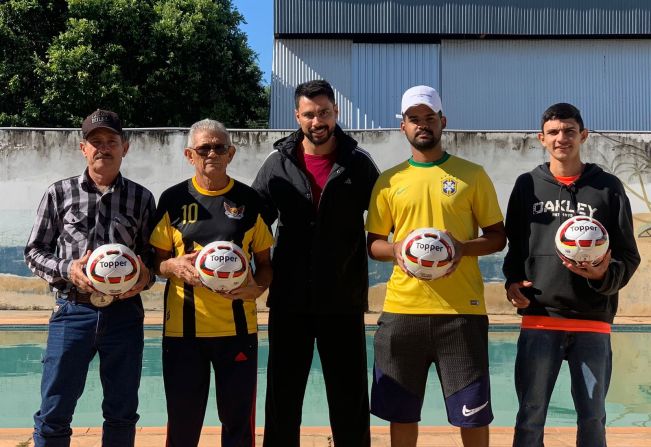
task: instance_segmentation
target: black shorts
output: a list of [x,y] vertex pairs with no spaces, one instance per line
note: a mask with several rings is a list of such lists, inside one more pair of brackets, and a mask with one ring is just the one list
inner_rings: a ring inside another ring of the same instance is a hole
[[493,419],[490,400],[490,387],[488,365],[488,318],[484,315],[414,315],[385,313],[378,320],[379,328],[375,336],[375,361],[371,400],[371,413],[390,422],[410,423],[420,421],[428,372],[431,364],[435,364],[442,387],[449,421],[453,425],[461,427],[478,427],[488,425]]

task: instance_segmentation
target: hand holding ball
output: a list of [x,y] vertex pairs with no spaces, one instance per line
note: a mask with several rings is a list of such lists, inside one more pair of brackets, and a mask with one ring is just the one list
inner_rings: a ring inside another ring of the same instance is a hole
[[583,262],[588,262],[594,265],[599,263],[608,250],[609,244],[608,234],[605,228],[600,222],[593,218],[588,216],[574,216],[563,222],[557,231],[555,239],[556,251],[560,258],[565,261],[576,264]]

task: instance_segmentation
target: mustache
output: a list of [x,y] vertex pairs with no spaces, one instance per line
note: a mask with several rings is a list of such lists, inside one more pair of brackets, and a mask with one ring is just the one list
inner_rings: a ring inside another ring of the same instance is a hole
[[416,136],[420,136],[423,135],[423,134],[432,136],[433,134],[433,132],[428,130],[421,130],[416,133]]

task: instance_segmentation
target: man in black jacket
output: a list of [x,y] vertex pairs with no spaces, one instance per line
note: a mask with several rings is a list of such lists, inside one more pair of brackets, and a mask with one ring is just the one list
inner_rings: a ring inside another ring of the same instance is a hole
[[[509,244],[503,268],[506,279],[507,298],[523,317],[515,368],[515,384],[520,407],[517,415],[513,445],[517,447],[542,447],[546,413],[557,376],[563,360],[567,360],[570,371],[573,397],[577,414],[577,447],[605,447],[605,399],[609,384],[612,366],[610,327],[617,309],[619,290],[627,284],[640,262],[633,231],[631,209],[621,181],[595,165],[581,162],[580,148],[589,135],[577,108],[567,103],[559,103],[548,108],[543,114],[539,139],[550,155],[550,161],[519,177],[516,181],[507,209],[506,228]],[[585,262],[574,264],[555,255],[555,235],[562,222],[573,215],[590,215],[600,222],[609,233],[610,249],[597,265]]]
[[322,364],[334,441],[338,447],[361,447],[370,445],[366,350],[363,313],[367,309],[368,273],[364,226],[364,213],[368,205],[372,189],[379,172],[369,155],[336,125],[338,111],[332,88],[326,81],[311,81],[298,86],[295,93],[296,117],[300,129],[274,144],[275,151],[267,158],[252,185],[264,200],[263,218],[270,225],[277,220],[276,240],[272,260],[274,274],[269,293],[269,355],[267,377],[264,446],[292,447],[299,445],[302,404],[312,359],[315,340]]

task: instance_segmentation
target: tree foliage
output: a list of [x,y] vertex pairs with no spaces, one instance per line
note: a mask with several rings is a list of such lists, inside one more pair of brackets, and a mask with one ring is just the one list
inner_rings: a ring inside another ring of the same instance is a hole
[[0,85],[3,91],[0,95],[0,125],[20,126],[45,124],[46,120],[42,116],[41,98],[43,90],[42,79],[35,75],[36,68],[42,61],[53,38],[64,29],[67,4],[66,0],[9,0],[0,3]]
[[[199,119],[209,117],[221,120],[230,127],[246,127],[266,120],[268,98],[261,83],[261,72],[257,65],[255,53],[249,48],[245,34],[238,27],[244,19],[233,7],[230,0],[66,0],[64,28],[53,33],[44,51],[37,57],[30,58],[31,79],[40,85],[38,94],[29,98],[39,119],[24,118],[24,125],[78,126],[82,117],[98,107],[117,110],[127,126],[186,126]],[[12,0],[16,3],[31,3],[27,0]]]

